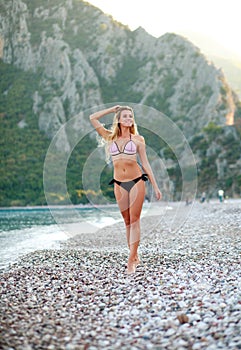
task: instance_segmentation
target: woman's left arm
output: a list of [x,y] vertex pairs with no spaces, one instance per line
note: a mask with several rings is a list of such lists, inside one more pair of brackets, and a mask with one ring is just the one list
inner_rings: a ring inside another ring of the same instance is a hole
[[154,189],[157,200],[159,200],[162,198],[162,194],[159,188],[158,187],[156,180],[147,157],[146,151],[145,140],[143,137],[138,135],[139,140],[138,145],[138,150],[142,166],[148,177]]

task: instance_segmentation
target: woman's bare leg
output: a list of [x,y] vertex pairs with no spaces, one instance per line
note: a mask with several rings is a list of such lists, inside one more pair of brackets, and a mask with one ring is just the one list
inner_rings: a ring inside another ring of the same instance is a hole
[[125,223],[127,243],[130,250],[128,262],[127,267],[127,273],[130,274],[135,272],[135,268],[139,263],[138,250],[140,239],[140,217],[143,204],[145,196],[145,183],[141,180],[136,184],[134,185],[130,192],[127,191],[115,183],[114,191],[117,202]]
[[116,200],[125,223],[126,233],[127,244],[130,249],[130,222],[129,203],[129,194],[126,190],[115,184],[114,192],[115,194]]
[[121,213],[123,217],[125,224],[126,232],[126,236],[127,244],[130,250],[130,218],[129,209],[127,210],[121,212]]
[[136,184],[135,184],[129,193],[129,202],[130,208],[129,206],[130,222],[130,252],[128,262],[128,273],[134,273],[136,266],[139,262],[138,253],[138,249],[140,241],[140,220],[141,212],[145,196],[145,183],[141,180]]

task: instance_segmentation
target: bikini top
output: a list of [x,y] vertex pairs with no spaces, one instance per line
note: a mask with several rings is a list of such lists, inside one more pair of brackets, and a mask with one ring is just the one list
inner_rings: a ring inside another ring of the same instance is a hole
[[110,155],[113,156],[121,154],[134,155],[137,153],[137,149],[136,145],[133,140],[132,142],[131,135],[130,133],[130,139],[125,145],[122,152],[120,150],[116,141],[115,142],[114,140],[109,149]]

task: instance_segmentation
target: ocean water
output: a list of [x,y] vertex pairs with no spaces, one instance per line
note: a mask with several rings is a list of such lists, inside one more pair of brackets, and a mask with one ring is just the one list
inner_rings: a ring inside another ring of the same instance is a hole
[[[114,224],[123,220],[117,205],[111,205],[109,206],[101,206],[97,207],[93,206],[58,207],[52,208],[46,207],[4,208],[0,208],[0,269],[4,269],[12,263],[17,261],[21,256],[34,251],[44,249],[58,249],[62,242],[77,234],[86,233],[90,234],[103,227]],[[166,205],[144,203],[142,212],[142,216],[151,215],[165,215],[165,211],[173,208]]]
[[[98,229],[107,225],[110,225],[122,220],[118,208],[113,206],[108,208],[83,207],[71,209],[67,208],[32,208],[30,207],[26,208],[0,209],[0,269],[3,269],[23,255],[36,250],[58,248],[61,242],[65,241],[72,235],[84,232],[93,232]],[[73,226],[75,230],[73,233]]]

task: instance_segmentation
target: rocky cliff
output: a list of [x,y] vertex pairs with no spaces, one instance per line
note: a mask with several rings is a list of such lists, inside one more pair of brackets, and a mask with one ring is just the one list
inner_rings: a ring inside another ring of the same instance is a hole
[[[240,102],[229,86],[222,71],[218,69],[201,54],[199,49],[182,37],[174,34],[168,33],[157,39],[151,36],[141,28],[133,32],[86,2],[74,0],[50,0],[45,2],[38,0],[1,0],[0,31],[0,54],[3,62],[13,65],[26,72],[33,72],[38,78],[37,90],[32,91],[33,113],[38,119],[39,128],[51,138],[67,120],[79,112],[104,103],[113,103],[117,101],[129,101],[150,106],[164,113],[178,125],[190,142],[199,134],[212,123],[222,128],[229,127],[228,132],[236,142],[240,142],[240,136],[233,124],[240,118]],[[206,151],[213,154],[217,148],[212,142],[206,146]],[[217,172],[221,177],[223,162],[217,159]],[[235,157],[234,168],[237,169],[240,160]],[[66,151],[70,141],[67,134],[65,140]],[[222,158],[226,159],[226,154],[223,150]]]

